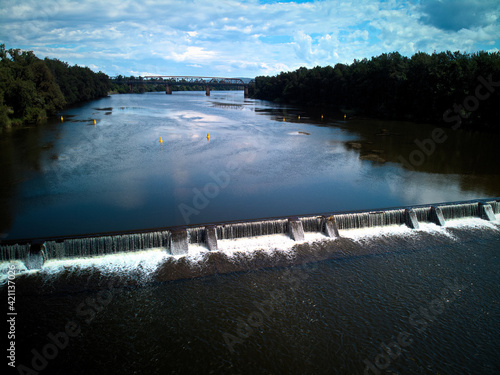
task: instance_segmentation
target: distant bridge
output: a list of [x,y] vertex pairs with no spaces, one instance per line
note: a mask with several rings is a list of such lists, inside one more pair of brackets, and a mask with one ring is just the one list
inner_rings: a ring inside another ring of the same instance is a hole
[[244,91],[244,96],[248,98],[248,81],[246,84],[241,78],[214,77],[198,76],[145,76],[134,79],[129,79],[121,81],[121,82],[129,85],[131,92],[133,85],[144,84],[165,85],[166,94],[172,94],[172,86],[178,85],[191,86],[204,86],[206,91],[206,95],[209,96],[211,87],[231,86],[241,87]]

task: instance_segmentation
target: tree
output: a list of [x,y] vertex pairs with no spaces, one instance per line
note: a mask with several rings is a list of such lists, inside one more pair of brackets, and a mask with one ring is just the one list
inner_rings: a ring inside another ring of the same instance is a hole
[[107,95],[110,85],[108,76],[101,72],[95,73],[89,69],[76,66],[71,67],[66,63],[52,59],[41,60],[31,51],[22,51],[18,49],[12,49],[6,50],[5,45],[0,44],[0,129],[10,128],[11,124],[34,123],[38,122],[49,116],[54,115],[66,105],[76,103],[80,101],[93,99]]
[[[500,80],[500,53],[479,52],[473,55],[447,51],[430,54],[419,52],[408,58],[395,52],[361,60],[354,60],[351,65],[338,64],[333,67],[300,68],[292,72],[284,72],[272,77],[256,76],[253,97],[273,101],[281,101],[308,106],[312,105],[337,109],[350,110],[356,113],[382,118],[405,119],[443,124],[443,114],[452,106],[457,106],[470,96],[474,96],[479,77],[493,77],[494,82]],[[500,100],[500,89],[490,93],[491,99],[482,102],[474,110],[467,112],[463,107],[460,112],[463,127],[497,129],[500,109],[497,104]]]

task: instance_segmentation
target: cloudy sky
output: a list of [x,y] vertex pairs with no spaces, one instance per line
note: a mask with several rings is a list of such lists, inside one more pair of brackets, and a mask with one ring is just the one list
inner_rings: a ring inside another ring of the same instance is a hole
[[46,56],[103,71],[109,75],[190,75],[240,77],[274,74],[303,66],[310,67],[350,63],[355,59],[368,58],[386,52],[398,51],[404,55],[410,56],[417,51],[431,52],[445,50],[475,52],[479,50],[496,51],[500,50],[500,0],[316,0],[312,1],[224,0],[0,0],[0,42],[11,48],[31,49],[40,57]]

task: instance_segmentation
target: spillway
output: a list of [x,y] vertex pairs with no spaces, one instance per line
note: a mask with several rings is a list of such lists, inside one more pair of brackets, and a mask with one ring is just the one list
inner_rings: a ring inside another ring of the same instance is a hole
[[45,262],[50,260],[92,258],[108,255],[129,253],[151,249],[160,249],[165,255],[178,257],[186,255],[194,247],[217,252],[220,243],[242,239],[261,238],[274,235],[300,243],[304,241],[309,234],[315,233],[325,239],[335,239],[342,238],[343,232],[354,229],[393,227],[402,226],[418,230],[420,223],[432,223],[438,226],[446,226],[446,222],[470,218],[480,218],[487,221],[498,222],[496,215],[500,214],[500,198],[493,198],[471,201],[446,203],[355,212],[341,212],[281,218],[273,218],[240,222],[229,222],[183,227],[168,228],[146,231],[84,235],[43,239],[41,238],[4,241],[0,243],[0,262],[22,261],[28,269],[41,268]]

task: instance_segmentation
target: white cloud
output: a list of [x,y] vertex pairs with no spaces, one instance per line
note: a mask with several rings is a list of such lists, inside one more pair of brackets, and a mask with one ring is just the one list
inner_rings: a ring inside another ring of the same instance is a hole
[[[459,50],[471,52],[484,48],[492,50],[500,47],[500,27],[494,1],[487,1],[493,11],[474,0],[470,4],[481,11],[481,23],[468,22],[473,26],[454,30],[445,23],[439,25],[437,8],[426,1],[425,7],[416,2],[361,0],[354,3],[346,0],[313,1],[308,3],[282,2],[260,4],[258,0],[209,2],[198,0],[189,1],[173,0],[148,0],[140,2],[129,0],[89,1],[61,0],[42,2],[27,0],[12,2],[0,0],[0,39],[10,48],[32,49],[43,56],[55,57],[73,64],[95,64],[109,74],[127,74],[132,71],[156,71],[160,74],[189,74],[190,69],[196,69],[196,74],[251,76],[277,73],[282,70],[295,69],[300,66],[333,65],[338,62],[349,63],[353,60],[394,51],[409,55],[419,51]],[[461,12],[457,13],[451,26],[466,24]]]
[[294,37],[294,44],[297,56],[302,60],[309,62],[311,61],[313,53],[312,48],[312,38],[308,35],[303,32],[304,31],[299,31]]
[[180,53],[173,52],[169,55],[165,56],[166,59],[172,59],[177,62],[186,62],[184,61],[193,62],[206,62],[210,60],[215,56],[215,52],[205,50],[203,47],[187,46],[184,52]]

